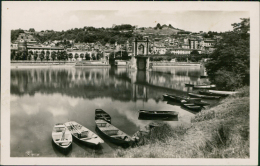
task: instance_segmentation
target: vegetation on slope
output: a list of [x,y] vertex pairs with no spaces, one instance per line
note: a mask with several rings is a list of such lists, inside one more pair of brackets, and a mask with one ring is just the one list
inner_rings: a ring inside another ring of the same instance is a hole
[[250,49],[249,45],[250,37],[250,21],[248,17],[248,19],[244,18],[240,23],[236,23],[232,24],[233,28],[233,31],[224,34],[223,39],[216,45],[216,49],[210,56],[211,60],[207,62],[205,66],[207,70],[207,73],[210,79],[211,83],[216,84],[218,88],[226,90],[233,90],[237,88],[242,87],[249,84],[249,79],[250,71],[249,73],[250,65]]
[[173,127],[166,123],[151,130],[150,134],[143,138],[142,146],[126,149],[119,149],[114,153],[115,157],[140,158],[250,158],[249,149],[249,87],[245,87],[239,90],[240,94],[228,97],[220,102],[217,106],[210,108],[199,113],[191,120],[191,124],[187,126],[181,126]]

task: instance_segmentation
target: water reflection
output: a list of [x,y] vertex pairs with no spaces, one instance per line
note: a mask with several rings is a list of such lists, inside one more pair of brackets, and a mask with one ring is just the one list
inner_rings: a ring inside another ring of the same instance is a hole
[[149,72],[129,71],[124,68],[112,69],[114,68],[50,68],[12,69],[11,72],[11,157],[29,157],[26,152],[30,152],[30,154],[39,154],[39,157],[60,157],[64,156],[69,157],[113,157],[112,152],[117,146],[106,141],[106,143],[99,149],[92,149],[77,142],[73,143],[72,150],[69,154],[64,155],[55,150],[51,143],[51,132],[54,124],[74,120],[95,132],[94,110],[98,108],[102,109],[111,115],[113,125],[130,135],[134,134],[139,129],[149,124],[151,120],[138,120],[138,110],[142,109],[153,110],[175,111],[179,112],[178,121],[166,121],[172,125],[177,125],[180,123],[189,123],[193,113],[184,110],[178,105],[171,105],[164,101],[162,95],[166,93],[170,93],[178,95],[186,95],[188,90],[184,83],[190,82],[198,84],[206,79],[199,79],[199,74],[200,68],[179,67],[177,68],[159,68]]
[[125,68],[121,68],[117,69],[109,68],[94,69],[80,68],[56,69],[11,69],[11,94],[20,95],[28,94],[33,96],[37,92],[45,94],[61,93],[70,96],[86,98],[90,99],[100,97],[111,97],[118,100],[125,101],[135,100],[141,96],[147,98],[147,93],[149,93],[149,97],[155,99],[158,97],[151,95],[146,89],[150,87],[153,89],[164,90],[181,93],[187,91],[189,87],[185,87],[185,83],[189,82],[195,84],[202,84],[207,79],[200,79],[200,69],[186,67],[182,68],[164,68],[154,69],[154,71],[147,72],[143,71],[129,71]]

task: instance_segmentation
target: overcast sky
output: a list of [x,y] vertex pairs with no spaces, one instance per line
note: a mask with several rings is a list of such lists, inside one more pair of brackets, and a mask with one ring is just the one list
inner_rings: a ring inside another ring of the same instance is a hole
[[105,27],[112,27],[113,24],[125,24],[138,25],[138,27],[154,27],[157,23],[164,24],[170,24],[174,27],[194,32],[202,31],[206,32],[211,31],[225,31],[232,30],[231,24],[236,22],[240,22],[240,18],[249,18],[249,12],[239,11],[188,11],[150,10],[140,10],[136,11],[126,10],[73,10],[41,10],[37,11],[27,10],[20,11],[13,11],[12,15],[9,19],[11,29],[16,29],[20,28],[24,29],[35,28],[36,31],[45,30],[53,30],[57,31],[66,30],[73,28],[83,28],[84,26]]

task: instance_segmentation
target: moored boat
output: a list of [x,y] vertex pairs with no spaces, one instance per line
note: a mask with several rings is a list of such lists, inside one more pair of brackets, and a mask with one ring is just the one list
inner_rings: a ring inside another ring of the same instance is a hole
[[196,101],[196,100],[193,101],[189,100],[191,101],[183,100],[182,103],[185,104],[194,104],[199,106],[203,106],[210,105],[209,103],[200,101]]
[[173,116],[177,116],[178,114],[178,112],[174,111],[157,111],[143,110],[139,110],[139,115],[142,116],[151,116],[164,117]]
[[228,91],[223,91],[213,90],[209,90],[209,92],[216,94],[220,94],[233,95],[238,93],[240,92]]
[[158,116],[160,117],[156,116],[152,116],[140,115],[139,113],[138,119],[141,120],[153,120],[168,121],[178,121],[178,116],[164,116],[166,117],[162,116],[164,117]]
[[197,89],[207,89],[214,88],[217,86],[215,85],[194,85],[194,87],[192,88]]
[[191,101],[201,101],[201,98],[195,98],[185,97],[177,96],[169,94],[165,94],[163,95],[164,99],[172,101],[179,103],[182,103],[183,99],[184,100],[188,101],[186,102]]
[[203,95],[192,93],[188,93],[189,96],[193,97],[197,97],[207,99],[219,99],[222,97],[220,96],[213,96]]
[[203,95],[214,96],[220,96],[225,97],[229,95],[230,94],[219,94],[206,91],[199,91],[199,94]]
[[202,107],[191,103],[186,103],[188,104],[182,104],[182,106],[191,110],[195,111],[199,111],[203,108]]
[[195,84],[185,83],[185,86],[188,87],[193,87],[194,85]]
[[95,120],[96,125],[98,130],[103,136],[107,138],[113,143],[121,145],[130,145],[134,140],[127,134],[117,128],[111,124],[106,121],[101,119],[96,119],[98,120]]
[[95,112],[95,120],[100,119],[102,119],[110,123],[111,123],[111,116],[103,110],[101,109],[96,109]]
[[194,98],[188,97],[183,97],[183,100],[185,100],[189,102],[193,102],[198,101],[198,102],[202,100],[202,98],[197,98],[199,97]]
[[96,146],[101,144],[105,142],[100,138],[100,137],[90,130],[85,127],[74,121],[69,121],[71,122],[66,122],[65,125],[71,133],[74,138],[79,141],[87,145]]
[[206,75],[201,75],[200,78],[208,78],[208,76]]
[[58,123],[54,125],[52,133],[52,139],[56,146],[61,150],[65,151],[69,149],[72,145],[72,136],[70,132],[65,125],[61,123]]
[[166,100],[170,100],[176,102],[181,103],[181,100],[183,100],[183,98],[178,96],[166,94],[163,95],[163,96]]

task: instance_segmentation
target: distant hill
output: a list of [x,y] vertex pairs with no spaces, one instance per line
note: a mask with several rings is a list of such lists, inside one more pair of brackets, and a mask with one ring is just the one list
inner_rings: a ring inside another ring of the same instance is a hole
[[[108,43],[112,44],[116,42],[119,44],[124,44],[127,40],[131,41],[134,38],[138,38],[141,36],[145,36],[149,35],[152,39],[156,37],[161,36],[161,37],[174,35],[180,32],[184,32],[186,31],[176,28],[175,28],[170,25],[169,26],[165,25],[159,26],[159,28],[155,27],[155,28],[150,27],[148,28],[141,28],[135,29],[135,26],[128,24],[121,25],[116,25],[112,28],[97,28],[91,27],[77,28],[71,29],[64,31],[58,32],[60,31],[43,31],[38,33],[34,33],[32,37],[42,43],[47,41],[62,40],[66,39],[67,40],[73,40],[77,43],[94,43],[99,41],[104,45]],[[22,30],[11,30],[11,38],[13,42],[20,36],[20,34],[25,32]]]
[[140,28],[136,30],[135,29],[135,33],[138,33],[144,35],[168,35],[166,36],[177,34],[179,32],[187,32],[181,29],[175,28],[170,25],[168,26],[164,24],[165,25],[160,26],[160,28],[154,27],[156,28],[149,27],[151,28]]
[[139,29],[134,32],[141,34],[142,34],[144,33],[148,35],[148,34],[152,34],[157,35],[155,34],[160,35],[171,35],[176,34],[182,30],[173,29],[169,28],[170,29],[159,29],[149,28],[147,29],[141,30]]

